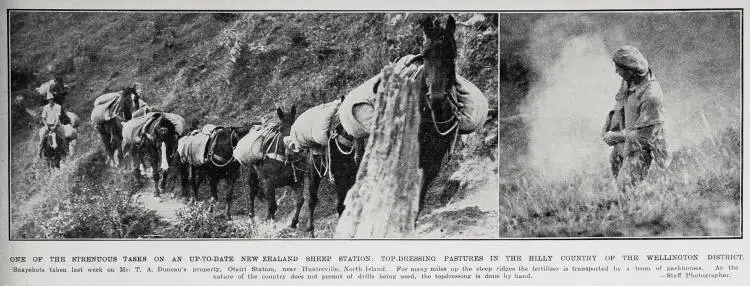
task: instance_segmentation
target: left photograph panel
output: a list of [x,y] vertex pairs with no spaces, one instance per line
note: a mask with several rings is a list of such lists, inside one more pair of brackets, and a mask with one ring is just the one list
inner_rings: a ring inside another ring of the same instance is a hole
[[10,240],[119,239],[199,239],[222,238],[261,239],[384,239],[498,239],[498,14],[462,13],[449,14],[411,13],[116,12],[11,10],[8,14],[9,56],[9,181]]

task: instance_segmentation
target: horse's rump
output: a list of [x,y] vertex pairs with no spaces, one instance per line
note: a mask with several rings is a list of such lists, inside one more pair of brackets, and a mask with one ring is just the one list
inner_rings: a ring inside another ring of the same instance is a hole
[[487,119],[488,109],[488,100],[478,87],[460,75],[456,74],[457,81],[465,93],[461,93],[457,92],[457,101],[462,105],[458,109],[457,116],[460,132],[464,134],[473,132],[477,129],[482,127]]
[[244,165],[250,165],[264,158],[264,154],[263,145],[267,138],[276,130],[274,126],[267,125],[265,126],[256,125],[256,126],[251,127],[250,131],[242,138],[238,142],[233,154],[234,158]]
[[327,145],[329,133],[329,127],[332,119],[336,113],[341,101],[337,99],[331,102],[318,105],[307,110],[299,115],[291,127],[290,134],[291,138],[297,143],[299,147],[306,149],[316,146],[323,146]]
[[178,153],[182,162],[195,166],[204,164],[207,160],[206,155],[211,134],[217,127],[214,125],[208,124],[201,130],[194,130],[189,134],[180,138],[178,141]]

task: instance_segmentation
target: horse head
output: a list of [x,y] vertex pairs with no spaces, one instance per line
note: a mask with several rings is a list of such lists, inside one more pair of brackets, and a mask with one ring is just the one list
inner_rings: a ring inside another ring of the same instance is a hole
[[453,92],[457,85],[455,61],[457,56],[457,47],[454,35],[456,28],[456,23],[453,17],[449,16],[445,25],[441,25],[441,18],[434,18],[430,16],[423,19],[420,24],[423,30],[424,41],[421,53],[416,56],[412,61],[418,59],[422,59],[424,63],[421,79],[426,90],[427,102],[434,108],[438,108],[445,103],[446,94]]
[[233,154],[234,149],[241,138],[249,132],[249,128],[243,127],[229,126],[231,127],[221,127],[214,131],[213,138],[213,142],[211,143],[209,159],[212,163],[218,167],[223,167],[228,165],[234,161]]
[[140,108],[140,99],[135,85],[131,85],[124,88],[123,89],[120,94],[119,100],[123,117],[127,121],[133,118],[133,113]]
[[[279,146],[274,148],[281,148],[275,153],[277,153],[283,156],[285,161],[289,161],[291,156],[295,156],[299,152],[294,152],[288,148],[287,143],[286,145],[283,139],[289,137],[291,131],[291,127],[294,122],[296,118],[296,105],[293,105],[288,113],[284,113],[282,109],[278,107],[276,111],[278,118],[280,121],[278,128],[278,138],[275,143]],[[293,158],[295,159],[291,161],[297,161],[298,158]]]
[[174,124],[169,120],[163,116],[160,116],[154,124],[152,129],[154,142],[157,147],[157,151],[159,155],[159,166],[160,170],[164,171],[168,170],[174,158],[176,158],[179,135]]
[[54,130],[50,130],[45,134],[44,141],[44,145],[51,151],[57,151],[58,147],[60,147],[58,143],[59,139],[58,139]]

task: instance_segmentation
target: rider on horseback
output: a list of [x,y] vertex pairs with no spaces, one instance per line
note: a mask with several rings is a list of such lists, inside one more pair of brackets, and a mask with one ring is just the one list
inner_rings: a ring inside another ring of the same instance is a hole
[[[62,143],[64,139],[61,123],[62,111],[62,106],[55,102],[53,93],[47,93],[46,98],[48,102],[43,108],[41,116],[42,123],[44,127],[44,134],[40,137],[39,150],[39,156],[42,157],[42,153],[44,140],[52,130],[53,142],[54,145],[59,139]],[[57,146],[52,146],[53,148],[57,148]],[[63,147],[63,152],[66,150]]]
[[62,76],[58,75],[52,81],[46,91],[44,95],[48,98],[52,96],[55,103],[57,103],[61,108],[60,124],[63,125],[70,124],[70,119],[64,109],[63,106],[65,99],[68,94],[68,86],[64,84]]

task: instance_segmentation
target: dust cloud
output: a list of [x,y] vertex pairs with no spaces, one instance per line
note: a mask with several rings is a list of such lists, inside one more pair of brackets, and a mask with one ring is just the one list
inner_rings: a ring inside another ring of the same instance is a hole
[[532,68],[539,76],[530,89],[522,110],[529,114],[529,164],[553,178],[562,178],[571,173],[600,168],[607,162],[608,148],[601,140],[601,133],[607,113],[615,104],[614,98],[622,80],[615,72],[611,56],[618,47],[625,45],[635,46],[646,56],[657,79],[662,85],[665,95],[664,104],[667,117],[667,141],[673,151],[685,146],[698,144],[730,127],[739,128],[741,113],[741,67],[739,13],[707,13],[606,13],[545,15],[535,21],[528,35],[528,47],[525,52]]

